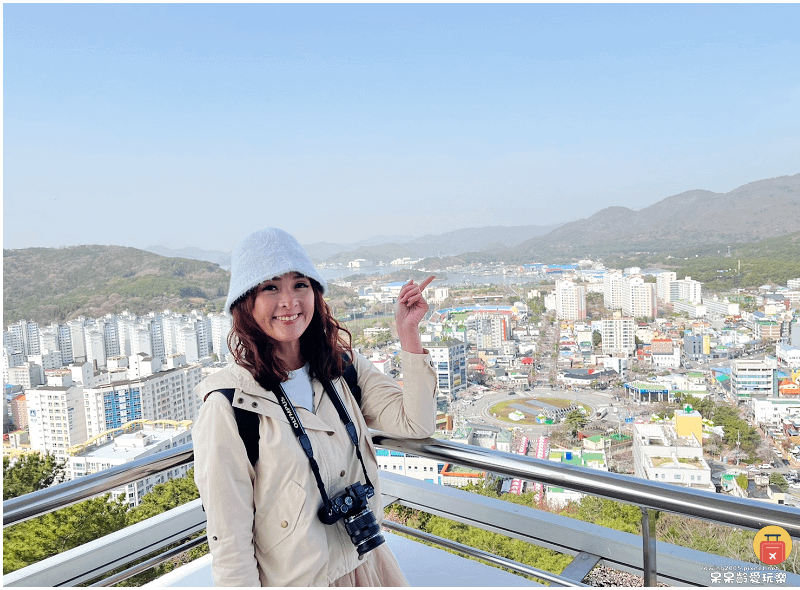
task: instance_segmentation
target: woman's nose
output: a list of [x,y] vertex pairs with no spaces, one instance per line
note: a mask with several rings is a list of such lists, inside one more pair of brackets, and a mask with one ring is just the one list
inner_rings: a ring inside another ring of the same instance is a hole
[[288,291],[282,292],[279,300],[279,304],[283,307],[290,308],[294,305],[294,302],[296,298],[292,292]]

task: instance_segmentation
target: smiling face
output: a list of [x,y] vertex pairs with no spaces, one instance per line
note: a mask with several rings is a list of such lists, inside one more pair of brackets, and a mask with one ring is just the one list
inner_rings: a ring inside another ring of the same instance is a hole
[[[277,348],[291,357],[300,354],[299,338],[305,331],[312,319],[315,307],[313,290],[310,279],[299,273],[292,272],[263,282],[257,287],[252,314],[254,319],[263,332],[275,342]],[[295,364],[293,358],[286,358],[291,364]]]

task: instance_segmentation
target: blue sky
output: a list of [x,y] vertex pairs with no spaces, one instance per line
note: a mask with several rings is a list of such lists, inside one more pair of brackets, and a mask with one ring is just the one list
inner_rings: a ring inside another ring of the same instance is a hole
[[487,225],[548,225],[587,217],[608,206],[643,207],[690,189],[727,192],[748,182],[800,172],[800,35],[800,4],[601,5],[480,4],[226,5],[201,4],[5,4],[3,10],[4,248],[93,244],[189,246],[229,251],[244,234],[269,224],[285,228],[306,244],[322,241],[346,243],[378,235],[421,235]]

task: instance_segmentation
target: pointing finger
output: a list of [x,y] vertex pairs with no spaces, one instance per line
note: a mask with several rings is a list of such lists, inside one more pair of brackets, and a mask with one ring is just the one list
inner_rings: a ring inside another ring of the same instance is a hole
[[435,279],[435,276],[430,276],[422,282],[419,286],[420,292],[424,291],[427,286]]

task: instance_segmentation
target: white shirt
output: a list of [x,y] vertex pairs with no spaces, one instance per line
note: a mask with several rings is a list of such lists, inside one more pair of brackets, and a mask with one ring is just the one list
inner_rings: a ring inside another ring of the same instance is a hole
[[314,411],[313,399],[314,395],[309,375],[309,366],[307,362],[302,368],[294,371],[289,371],[289,380],[282,383],[283,388],[289,399],[295,407],[302,407],[312,412]]

